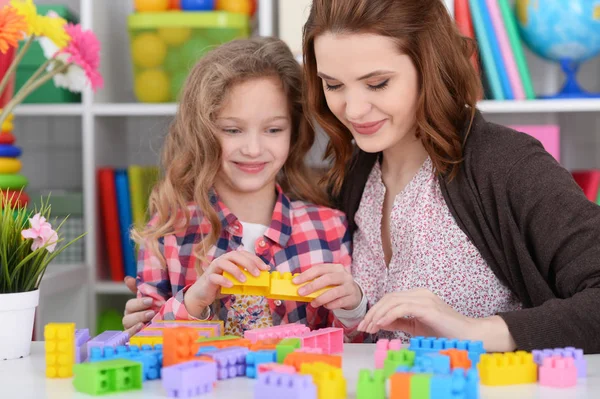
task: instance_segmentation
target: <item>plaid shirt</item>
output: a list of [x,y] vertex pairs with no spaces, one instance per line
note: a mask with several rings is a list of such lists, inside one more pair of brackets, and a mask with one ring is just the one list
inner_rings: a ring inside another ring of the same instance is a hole
[[[298,201],[291,202],[277,185],[278,196],[270,225],[266,231],[260,245],[256,245],[256,253],[273,271],[299,273],[316,264],[329,263],[341,264],[349,270],[351,263],[350,249],[351,239],[344,214],[339,211]],[[181,233],[169,235],[159,240],[159,248],[167,263],[167,268],[162,267],[158,258],[142,247],[138,255],[138,272],[137,277],[138,297],[150,297],[154,299],[153,308],[157,313],[154,320],[195,320],[187,311],[184,302],[184,293],[196,280],[198,275],[194,266],[197,260],[192,254],[192,249],[210,230],[210,225],[196,205],[190,204],[188,208],[191,216],[189,226]],[[364,334],[357,332],[356,327],[348,328],[324,307],[315,308],[303,302],[272,300],[268,298],[273,324],[301,323],[315,329],[331,326],[344,328],[346,342],[360,342],[364,340]],[[207,253],[208,262],[228,252],[237,250],[242,244],[242,225],[214,192],[210,200],[221,222],[222,230],[216,244]],[[231,295],[222,298],[218,318],[226,322],[232,299]],[[207,267],[207,263],[200,266]]]

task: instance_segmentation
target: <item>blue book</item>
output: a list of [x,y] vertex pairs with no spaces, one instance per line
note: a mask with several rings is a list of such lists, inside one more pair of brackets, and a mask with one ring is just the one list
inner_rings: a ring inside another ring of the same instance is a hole
[[126,276],[136,277],[137,269],[134,248],[136,247],[130,237],[130,230],[132,226],[132,215],[127,171],[124,169],[117,169],[115,172],[115,182],[117,198],[117,205],[119,217],[119,225],[124,262],[124,271]]

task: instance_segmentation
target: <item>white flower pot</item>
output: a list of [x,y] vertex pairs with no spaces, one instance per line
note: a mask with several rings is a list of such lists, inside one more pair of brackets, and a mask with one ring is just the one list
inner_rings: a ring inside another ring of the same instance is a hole
[[0,361],[21,358],[29,356],[30,352],[34,321],[36,308],[39,303],[39,290],[26,292],[7,294],[0,294]]

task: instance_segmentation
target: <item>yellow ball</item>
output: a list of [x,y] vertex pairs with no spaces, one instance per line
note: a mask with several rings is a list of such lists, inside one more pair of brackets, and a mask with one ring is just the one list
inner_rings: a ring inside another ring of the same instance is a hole
[[152,103],[163,102],[168,102],[170,99],[170,81],[168,75],[163,70],[157,69],[140,71],[135,78],[135,94],[139,101]]
[[169,0],[135,0],[134,3],[135,10],[139,12],[155,12],[164,11],[168,10],[169,6]]
[[163,40],[155,33],[142,33],[134,38],[132,42],[132,56],[134,64],[139,67],[146,68],[154,68],[160,66],[165,60],[167,52],[167,46]]
[[157,31],[158,35],[167,45],[174,46],[179,46],[186,42],[190,38],[192,30],[189,28],[159,28]]

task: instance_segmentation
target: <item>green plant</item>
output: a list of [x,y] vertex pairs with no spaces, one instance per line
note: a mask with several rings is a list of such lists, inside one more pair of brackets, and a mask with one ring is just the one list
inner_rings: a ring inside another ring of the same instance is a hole
[[19,197],[16,192],[0,192],[0,196],[2,200],[0,212],[0,294],[31,291],[38,289],[45,271],[50,262],[65,249],[83,237],[85,233],[64,245],[60,245],[64,240],[60,235],[60,228],[67,219],[66,217],[54,231],[49,221],[51,217],[51,207],[49,203],[49,197],[40,200],[40,208],[31,210],[19,205],[14,199]]

